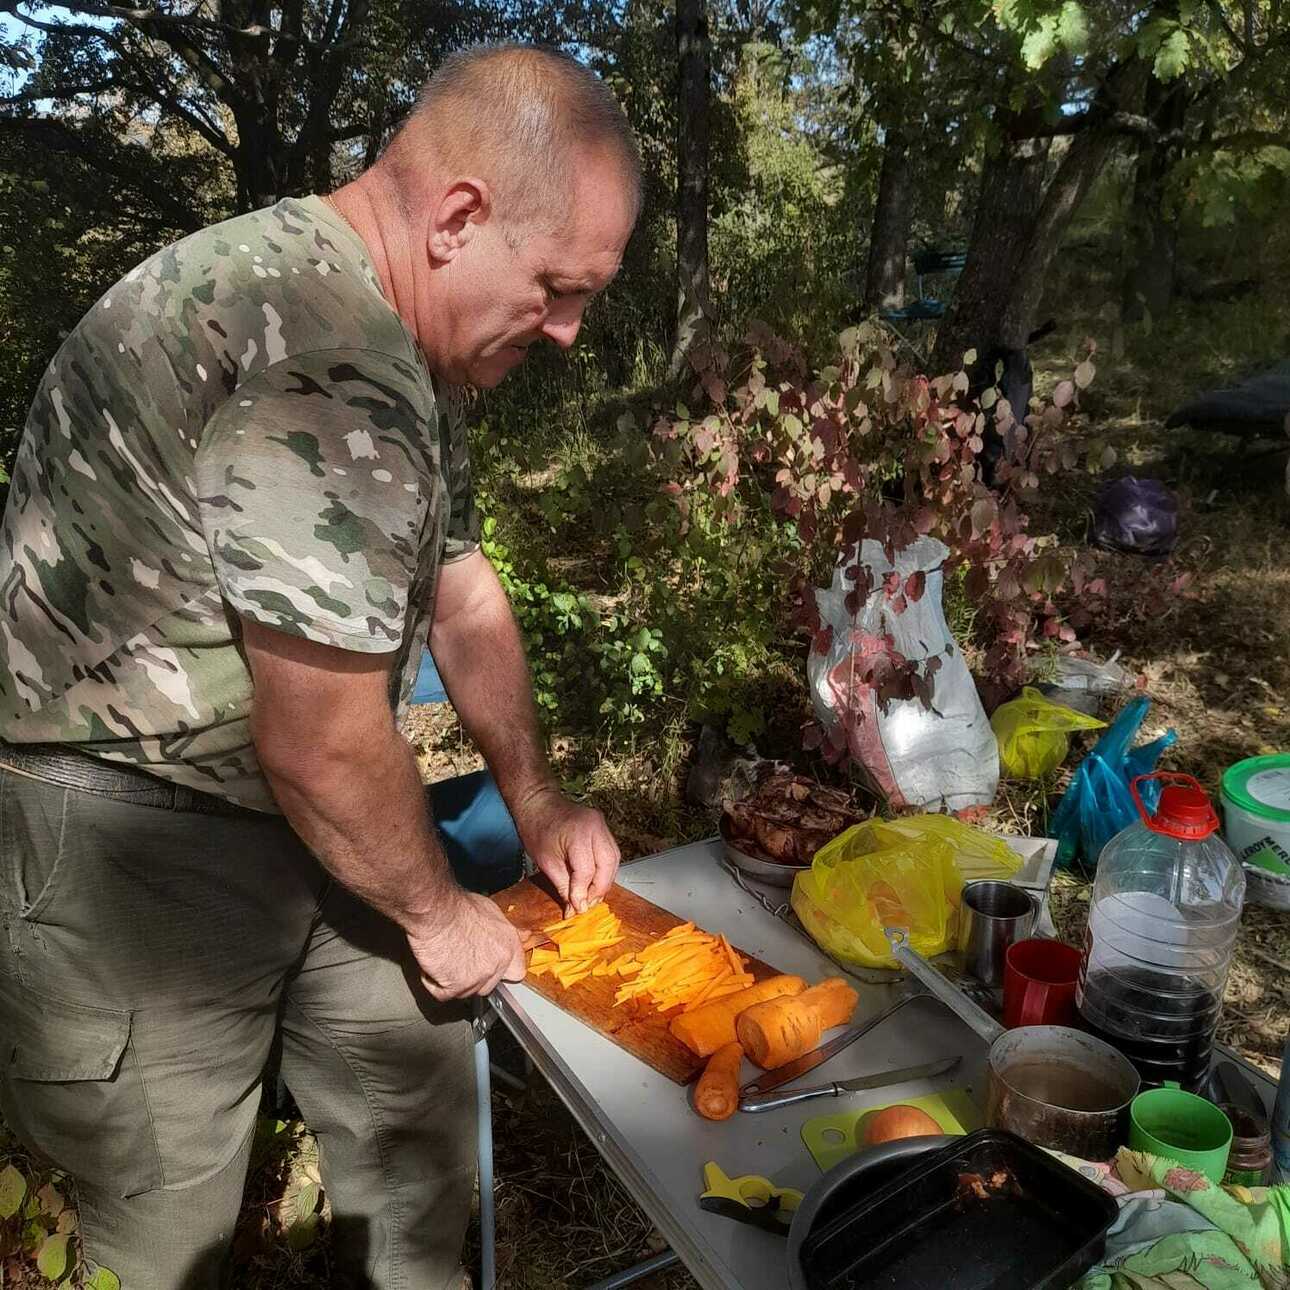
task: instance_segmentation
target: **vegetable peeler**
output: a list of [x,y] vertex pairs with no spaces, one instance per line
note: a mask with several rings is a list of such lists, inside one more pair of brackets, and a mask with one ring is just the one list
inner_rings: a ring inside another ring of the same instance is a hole
[[797,1189],[775,1187],[766,1177],[750,1174],[731,1179],[713,1160],[704,1165],[705,1190],[698,1200],[701,1209],[780,1235],[787,1233],[794,1214],[802,1201],[803,1193]]

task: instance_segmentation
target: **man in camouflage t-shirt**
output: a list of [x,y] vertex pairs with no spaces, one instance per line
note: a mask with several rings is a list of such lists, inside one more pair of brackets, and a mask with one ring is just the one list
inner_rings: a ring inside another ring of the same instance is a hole
[[437,569],[475,550],[476,538],[463,424],[437,388],[412,335],[385,301],[362,240],[332,206],[307,196],[209,228],[163,251],[135,269],[93,308],[53,359],[38,392],[18,458],[2,536],[7,554],[0,633],[0,736],[10,741],[72,744],[88,755],[143,766],[156,775],[259,809],[278,810],[258,763],[250,731],[251,683],[235,613],[340,649],[396,654],[393,678],[413,673],[425,640]]
[[572,345],[588,299],[614,277],[639,207],[639,167],[628,127],[608,91],[580,65],[552,52],[501,45],[449,58],[377,165],[331,198],[295,198],[196,233],[137,266],[92,308],[53,359],[31,408],[0,536],[0,1110],[19,1138],[77,1178],[86,1257],[117,1272],[127,1290],[217,1285],[241,1195],[264,1062],[277,1044],[286,1081],[319,1140],[339,1264],[360,1285],[454,1285],[473,1172],[473,1114],[462,1000],[525,973],[519,938],[494,905],[453,880],[397,721],[428,640],[459,715],[488,761],[526,849],[573,909],[599,897],[611,885],[619,853],[600,816],[561,796],[543,754],[519,634],[496,577],[479,549],[458,387],[496,385],[538,339]]

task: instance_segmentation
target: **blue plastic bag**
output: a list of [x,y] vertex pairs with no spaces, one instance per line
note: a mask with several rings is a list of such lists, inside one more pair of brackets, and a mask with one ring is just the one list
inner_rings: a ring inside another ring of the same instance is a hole
[[[1051,831],[1058,841],[1057,863],[1065,867],[1080,857],[1092,868],[1109,840],[1139,817],[1129,789],[1132,778],[1152,772],[1162,753],[1178,739],[1172,728],[1154,741],[1136,748],[1131,746],[1150,706],[1150,698],[1142,695],[1129,703],[1082,761],[1051,820]],[[1142,786],[1143,803],[1150,812],[1156,808],[1160,790],[1158,781]]]

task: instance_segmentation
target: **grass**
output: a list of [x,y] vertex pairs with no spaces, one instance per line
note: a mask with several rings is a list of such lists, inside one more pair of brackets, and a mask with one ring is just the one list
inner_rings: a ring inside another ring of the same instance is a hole
[[[1097,381],[1082,399],[1083,431],[1102,436],[1118,450],[1120,467],[1161,477],[1179,492],[1182,539],[1168,570],[1193,577],[1185,594],[1144,618],[1132,602],[1160,576],[1129,555],[1097,557],[1124,604],[1084,642],[1100,657],[1115,651],[1141,675],[1154,704],[1144,737],[1173,725],[1180,737],[1167,765],[1195,773],[1212,792],[1224,767],[1241,757],[1290,748],[1290,509],[1284,491],[1282,458],[1257,460],[1245,444],[1192,432],[1164,432],[1163,417],[1189,394],[1287,356],[1282,300],[1273,287],[1230,304],[1182,307],[1155,332],[1120,335],[1107,322],[1108,285],[1086,262],[1067,266],[1052,286],[1063,324],[1036,355],[1037,386],[1043,391],[1064,375],[1085,334],[1101,338]],[[493,443],[483,457],[481,482],[507,546],[527,563],[613,607],[638,594],[623,581],[611,533],[593,518],[650,500],[642,477],[623,462],[615,422],[625,408],[649,403],[648,381],[629,391],[604,389],[583,362],[569,368],[554,399],[540,372],[522,377],[534,387],[494,397],[486,406]],[[525,1092],[495,1091],[501,1284],[509,1290],[557,1290],[602,1276],[662,1248],[661,1239],[544,1083],[536,1076]],[[584,713],[552,730],[553,760],[569,786],[605,812],[628,858],[711,833],[713,819],[684,800],[697,727],[676,696],[669,696],[647,723],[609,739],[602,723]],[[287,1290],[328,1285],[325,1209],[318,1242],[299,1252],[286,1243],[296,1197],[309,1180],[311,1138],[292,1123],[258,1154],[238,1235],[237,1290]],[[1220,1034],[1223,1041],[1275,1075],[1290,1016],[1290,929],[1284,916],[1249,907],[1244,915]],[[787,638],[754,684],[751,699],[767,712],[761,752],[802,761],[796,728],[805,707],[800,652]],[[464,772],[479,764],[477,754],[445,710],[415,710],[408,729],[427,779]],[[1004,784],[988,824],[1015,833],[1041,834],[1069,770],[1034,785]],[[1082,544],[1096,481],[1078,473],[1051,490],[1035,521],[1071,544]],[[1053,892],[1055,918],[1066,940],[1081,941],[1090,888],[1075,876],[1060,875]],[[1290,260],[1290,236],[1283,229],[1257,250],[1260,256]],[[10,1257],[4,1286],[44,1286]],[[675,1270],[654,1278],[654,1287],[693,1286],[687,1274]],[[972,623],[966,606],[953,607],[954,630],[970,638]],[[549,409],[535,430],[520,415],[525,406]],[[564,506],[544,509],[543,498],[563,488]]]

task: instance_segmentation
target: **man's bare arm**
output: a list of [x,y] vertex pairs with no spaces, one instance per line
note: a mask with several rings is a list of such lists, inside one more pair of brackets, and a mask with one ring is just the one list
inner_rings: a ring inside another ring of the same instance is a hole
[[524,802],[535,793],[559,790],[552,774],[540,730],[522,638],[506,595],[489,560],[479,551],[443,566],[440,573],[429,645],[452,704],[464,728],[479,747],[512,811],[522,810]]
[[318,644],[243,619],[243,642],[255,686],[251,722],[258,758],[280,806],[295,831],[333,876],[404,929],[430,991],[441,998],[488,992],[500,979],[521,980],[525,970],[518,937],[493,904],[464,891],[455,881],[432,824],[411,750],[396,728],[388,697],[391,655],[360,654]]
[[599,812],[572,802],[563,796],[550,768],[538,721],[522,639],[502,586],[486,557],[479,550],[441,569],[431,633],[431,650],[447,691],[465,729],[476,742],[492,770],[529,854],[553,884],[569,910],[580,910],[608,892],[618,868],[619,849]]

